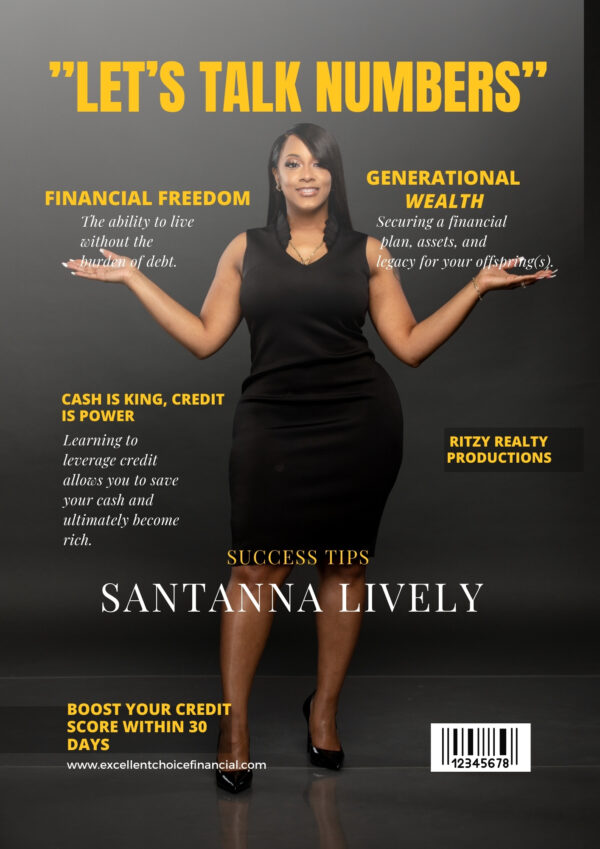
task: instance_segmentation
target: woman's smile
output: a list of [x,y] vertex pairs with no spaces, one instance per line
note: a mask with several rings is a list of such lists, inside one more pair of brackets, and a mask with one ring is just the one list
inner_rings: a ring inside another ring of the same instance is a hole
[[331,190],[332,179],[330,171],[322,165],[306,145],[298,137],[291,135],[286,141],[281,151],[278,166],[273,172],[277,185],[285,198],[288,209],[288,215],[295,205],[301,211],[309,210],[314,211],[327,203]]

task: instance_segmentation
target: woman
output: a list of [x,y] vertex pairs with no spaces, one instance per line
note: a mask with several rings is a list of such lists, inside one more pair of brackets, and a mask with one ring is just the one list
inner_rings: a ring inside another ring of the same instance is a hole
[[[347,203],[341,157],[335,138],[315,124],[298,124],[275,141],[269,160],[270,199],[267,226],[238,234],[223,252],[199,317],[182,307],[124,258],[103,250],[113,264],[91,268],[74,259],[65,264],[77,276],[126,284],[163,328],[201,359],[214,354],[231,336],[244,317],[251,333],[252,367],[236,412],[230,466],[233,549],[310,551],[320,577],[317,623],[318,649],[317,689],[304,703],[311,763],[339,770],[344,756],[335,724],[338,699],[359,632],[361,615],[340,612],[340,583],[347,584],[347,610],[362,609],[365,589],[365,561],[373,554],[380,517],[401,461],[402,415],[399,400],[390,378],[375,361],[361,330],[367,312],[386,346],[407,365],[417,366],[454,333],[480,299],[491,290],[525,286],[553,274],[549,269],[521,276],[507,272],[518,260],[482,270],[443,306],[423,321],[416,321],[379,241],[353,230]],[[217,771],[217,784],[234,793],[250,786],[247,710],[251,684],[272,623],[272,612],[247,605],[244,613],[224,613],[221,622],[221,668],[224,700],[233,706],[221,725],[217,754],[231,768]],[[259,583],[283,584],[293,566],[280,563],[233,567],[227,591],[236,610],[241,583],[257,594]],[[337,551],[363,552],[349,566]]]

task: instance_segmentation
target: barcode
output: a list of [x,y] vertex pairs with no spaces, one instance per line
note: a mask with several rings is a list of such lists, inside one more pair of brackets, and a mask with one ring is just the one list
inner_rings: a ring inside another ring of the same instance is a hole
[[455,724],[431,723],[431,772],[442,772],[527,772],[531,771],[531,723],[504,724],[468,723]]

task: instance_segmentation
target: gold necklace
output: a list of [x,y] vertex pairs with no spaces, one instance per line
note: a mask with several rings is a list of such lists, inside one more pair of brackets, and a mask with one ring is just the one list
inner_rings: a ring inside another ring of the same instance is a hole
[[300,259],[301,264],[305,265],[309,264],[311,260],[317,252],[324,244],[324,238],[320,243],[312,252],[308,257],[304,258],[295,246],[290,238],[289,244],[296,253]]

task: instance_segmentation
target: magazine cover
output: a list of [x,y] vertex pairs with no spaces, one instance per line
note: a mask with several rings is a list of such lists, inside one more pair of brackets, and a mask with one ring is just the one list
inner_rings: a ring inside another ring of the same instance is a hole
[[4,846],[60,846],[353,847],[595,846],[598,757],[594,454],[592,416],[596,398],[594,266],[584,267],[584,192],[596,171],[584,169],[584,9],[582,0],[455,0],[276,3],[272,0],[73,3],[30,0],[4,8],[2,34],[3,140],[3,630],[5,635],[0,692]]

